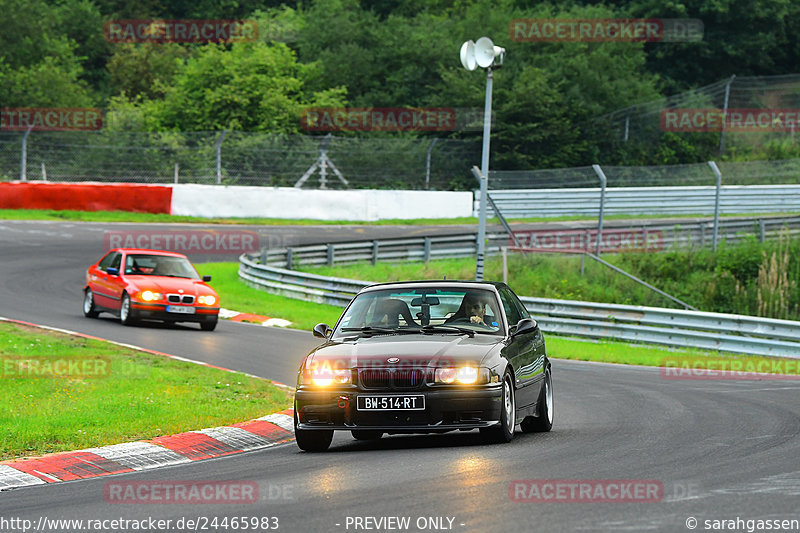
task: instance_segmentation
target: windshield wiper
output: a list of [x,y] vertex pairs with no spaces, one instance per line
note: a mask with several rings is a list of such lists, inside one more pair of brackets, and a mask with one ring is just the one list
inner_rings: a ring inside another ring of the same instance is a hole
[[341,328],[341,331],[346,332],[358,332],[366,334],[418,334],[422,332],[422,330],[418,328],[391,328],[368,326],[363,327],[347,327]]
[[422,331],[427,333],[438,332],[447,332],[460,333],[465,334],[472,338],[476,333],[474,330],[450,325],[428,325],[422,327]]

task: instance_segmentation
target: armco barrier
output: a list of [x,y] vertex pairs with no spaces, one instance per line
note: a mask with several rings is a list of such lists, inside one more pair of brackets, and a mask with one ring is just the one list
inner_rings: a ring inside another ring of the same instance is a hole
[[170,214],[171,210],[172,190],[169,186],[132,184],[68,183],[23,182],[0,182],[0,208],[11,209],[43,209],[93,211],[123,211]]
[[[358,262],[401,261],[426,261],[432,259],[468,257],[476,255],[476,235],[472,233],[462,234],[309,245],[286,248],[264,249],[260,258],[260,263],[291,269],[297,266],[348,264]],[[687,220],[678,222],[666,223],[658,221],[628,221],[606,228],[605,236],[601,241],[601,252],[620,252],[621,233],[629,232],[637,241],[648,242],[648,251],[660,251],[675,247],[711,245],[713,224],[712,220]],[[747,235],[754,235],[760,240],[777,237],[782,230],[792,235],[800,235],[800,216],[776,217],[756,218],[728,218],[720,220],[720,238],[732,243],[740,240]],[[579,230],[561,228],[519,231],[521,247],[530,247],[537,243],[544,252],[551,247],[556,252],[559,248],[559,237],[568,236],[585,232],[586,239],[576,238],[575,242],[584,244],[596,238],[596,228],[586,228]],[[513,245],[507,233],[492,233],[486,235],[488,242],[485,252],[490,255],[499,253],[502,247]],[[537,242],[532,244],[534,234]]]
[[[694,215],[713,214],[716,188],[712,186],[689,186],[685,187],[613,187],[605,189],[605,216],[618,214],[659,216],[664,215]],[[573,188],[569,189],[506,189],[490,190],[489,194],[506,218],[561,216],[597,216],[600,199],[600,188]],[[800,212],[800,185],[733,186],[721,186],[720,199],[720,214]],[[477,217],[480,194],[477,190],[472,211]]]
[[[742,354],[800,358],[800,322],[727,314],[576,301],[523,297],[523,302],[545,332],[571,336],[639,342],[678,347],[693,347]],[[341,306],[345,306],[359,290],[372,282],[322,276],[259,264],[256,257],[243,254],[240,258],[239,276],[252,287],[298,299]]]

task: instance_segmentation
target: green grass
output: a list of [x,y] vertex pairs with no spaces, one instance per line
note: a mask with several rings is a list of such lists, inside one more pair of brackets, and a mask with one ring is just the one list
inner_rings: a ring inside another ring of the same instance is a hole
[[319,304],[283,297],[250,287],[238,278],[238,263],[200,263],[195,265],[201,275],[211,275],[213,280],[209,283],[218,293],[220,297],[220,305],[224,308],[242,312],[252,313],[291,321],[294,329],[310,330],[316,324],[322,322],[332,325],[337,321],[343,309],[331,305]]
[[[6,322],[0,322],[0,374],[3,392],[0,396],[0,459],[9,459],[118,443],[245,421],[291,407],[291,394],[268,381],[150,354],[104,342]],[[28,374],[33,368],[87,360],[95,362],[87,374],[71,372],[66,376],[54,377],[50,374],[37,377]]]
[[[67,210],[11,209],[0,209],[0,219],[11,220],[61,220],[99,222],[164,223],[228,224],[233,225],[410,225],[477,225],[478,221],[477,217],[410,219],[391,219],[375,221],[346,221],[342,220],[332,221],[308,219],[288,219],[249,217],[237,218],[205,218],[201,217],[115,211],[95,211],[91,212]],[[596,220],[596,217],[586,216],[565,216],[561,217],[532,217],[509,219],[514,222],[523,223]],[[648,219],[654,217],[638,215],[612,215],[604,217],[606,220],[621,219]],[[695,218],[702,215],[669,215],[668,218]],[[769,213],[762,216],[792,215],[794,213]],[[488,224],[499,224],[499,219],[489,217]],[[726,214],[722,217],[732,217],[745,215]],[[750,217],[757,217],[757,214],[746,214]]]

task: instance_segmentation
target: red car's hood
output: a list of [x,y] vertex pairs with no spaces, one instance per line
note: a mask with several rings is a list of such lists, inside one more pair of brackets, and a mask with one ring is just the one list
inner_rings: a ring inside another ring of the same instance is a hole
[[[503,336],[477,334],[472,338],[463,335],[441,334],[413,334],[415,335],[381,336],[361,338],[355,341],[336,343],[329,343],[318,348],[307,360],[306,364],[311,364],[312,358],[316,365],[325,360],[339,368],[347,367],[351,368],[380,367],[391,365],[402,367],[430,367],[455,364],[478,364],[496,347],[502,344]],[[388,362],[389,358],[397,358],[398,361]]]
[[132,276],[127,276],[127,280],[133,284],[139,289],[145,289],[154,290],[164,293],[177,293],[183,290],[183,294],[198,296],[206,294],[216,294],[211,288],[202,281],[198,279],[145,275],[136,275]]

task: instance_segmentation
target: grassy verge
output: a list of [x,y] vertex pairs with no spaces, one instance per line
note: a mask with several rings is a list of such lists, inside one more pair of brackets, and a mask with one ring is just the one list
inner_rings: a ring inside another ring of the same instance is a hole
[[[233,218],[205,218],[201,217],[115,211],[98,211],[90,212],[65,210],[9,209],[0,209],[0,219],[11,220],[39,220],[104,222],[153,223],[184,223],[246,225],[416,225],[477,225],[478,221],[477,217],[416,219],[391,219],[375,221],[351,221],[341,220],[333,221],[306,219],[286,219],[253,217]],[[509,219],[513,222],[525,223],[594,220],[597,217],[583,216],[566,216],[562,217],[533,217]],[[655,218],[650,216],[632,215],[608,215],[605,219],[637,220]],[[721,215],[725,217],[747,216],[749,217],[791,215],[796,213],[768,213],[763,215],[753,214],[741,215],[731,214]],[[670,215],[665,218],[695,218],[701,215]],[[499,224],[499,219],[489,217],[488,224]]]
[[0,460],[125,442],[244,421],[291,407],[291,394],[268,381],[149,354],[103,342],[0,321],[0,377],[3,393],[0,397]]
[[332,305],[318,304],[279,296],[248,287],[238,276],[238,263],[200,263],[195,266],[202,275],[212,275],[210,285],[219,293],[222,308],[289,320],[294,328],[305,330],[310,330],[316,324],[322,322],[332,325],[337,321],[342,309]]
[[[718,369],[723,368],[737,368],[731,364],[738,363],[742,369],[756,369],[764,372],[800,374],[800,366],[784,359],[752,356],[736,356],[708,350],[671,348],[652,345],[631,344],[623,342],[579,340],[547,334],[548,355],[554,358],[650,366],[663,366]],[[201,273],[214,275],[213,284],[220,294],[223,306],[240,311],[276,316],[290,320],[295,328],[307,330],[318,322],[335,323],[342,310],[334,306],[311,303],[275,295],[248,287],[238,277],[238,263],[211,263],[197,265]],[[352,270],[346,268],[337,272],[351,278],[370,279],[360,267]]]

